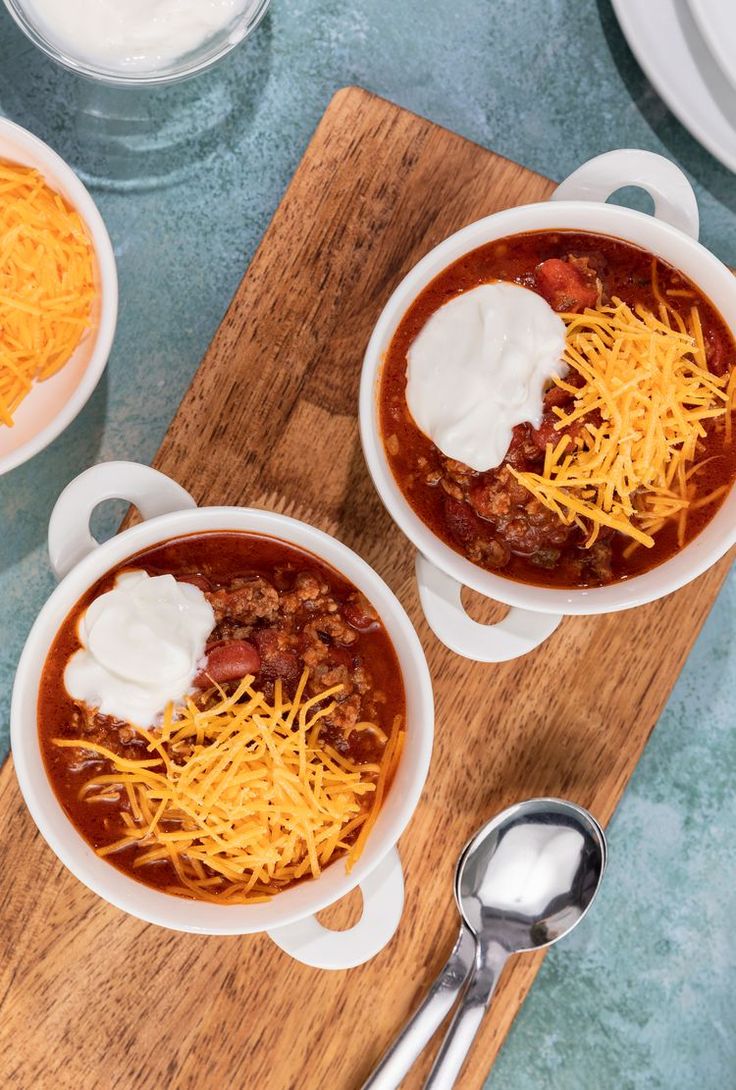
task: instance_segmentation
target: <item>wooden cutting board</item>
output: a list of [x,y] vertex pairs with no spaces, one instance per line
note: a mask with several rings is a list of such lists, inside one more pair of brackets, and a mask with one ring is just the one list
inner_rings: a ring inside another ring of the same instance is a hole
[[[494,813],[519,798],[544,794],[568,796],[608,822],[728,569],[728,558],[688,588],[664,601],[625,614],[565,620],[550,641],[522,660],[502,665],[473,664],[448,652],[429,632],[418,607],[413,576],[413,549],[392,524],[370,484],[359,446],[355,411],[362,354],[380,309],[403,274],[433,245],[465,223],[506,206],[546,198],[553,183],[356,88],[335,95],[159,451],[155,464],[181,482],[202,503],[260,505],[302,518],[336,535],[362,554],[385,577],[409,610],[428,654],[438,705],[433,764],[420,806],[400,845],[406,880],[406,910],[396,938],[371,964],[348,972],[326,973],[299,966],[262,936],[227,938],[178,935],[139,922],[106,905],[65,872],[37,834],[22,804],[9,761],[0,778],[1,852],[0,1083],[25,1090],[220,1090],[356,1090],[443,963],[458,928],[451,890],[454,861],[467,836]],[[479,1088],[542,961],[526,954],[510,966],[459,1086]],[[360,899],[355,895],[320,917],[338,927],[351,922]],[[429,1065],[425,1060],[404,1085],[417,1088]]]

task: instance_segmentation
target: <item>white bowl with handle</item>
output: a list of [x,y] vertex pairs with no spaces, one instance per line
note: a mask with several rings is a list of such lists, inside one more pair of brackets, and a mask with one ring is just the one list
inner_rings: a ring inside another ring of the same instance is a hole
[[[633,578],[601,587],[562,589],[525,584],[488,571],[471,562],[435,535],[409,504],[393,476],[382,442],[379,414],[379,395],[382,365],[397,326],[418,295],[441,272],[464,255],[496,239],[531,231],[564,230],[602,234],[628,241],[663,259],[689,277],[715,306],[731,330],[736,333],[736,280],[730,270],[698,242],[699,220],[696,199],[687,177],[670,160],[645,150],[621,149],[598,156],[581,166],[555,190],[548,201],[511,208],[472,223],[436,246],[406,275],[387,302],[372,333],[364,359],[360,390],[360,432],[365,458],[376,489],[393,519],[417,548],[416,572],[419,594],[425,616],[436,636],[454,652],[477,661],[498,662],[513,659],[533,650],[554,632],[563,616],[608,613],[635,607],[662,597],[690,582],[719,560],[736,541],[736,490],[732,489],[712,519],[696,537],[667,561]],[[481,625],[468,616],[460,598],[464,586],[511,608],[503,620],[494,625]],[[645,189],[654,200],[654,213],[650,215],[604,202],[624,185]]]
[[35,384],[14,414],[14,426],[0,425],[0,476],[20,465],[49,445],[75,418],[85,405],[100,380],[110,354],[116,327],[118,307],[118,289],[116,265],[111,241],[102,218],[90,194],[77,176],[58,154],[36,136],[7,119],[0,118],[0,159],[38,170],[50,187],[62,195],[77,212],[86,226],[93,247],[96,265],[98,296],[92,313],[93,325],[83,336],[73,355],[61,369],[49,379]]
[[[61,581],[40,612],[23,649],[15,680],[11,710],[11,740],[16,776],[33,819],[52,850],[75,876],[107,902],[145,921],[178,930],[211,934],[246,934],[265,931],[284,950],[299,961],[321,968],[340,969],[358,965],[376,955],[393,936],[403,910],[403,876],[396,844],[418,804],[429,766],[434,729],[432,684],[421,644],[407,615],[389,588],[365,561],[338,540],[302,522],[269,511],[235,507],[197,507],[191,496],[174,481],[147,466],[123,461],[99,464],[74,479],[57,500],[49,525],[49,550],[52,568]],[[280,892],[268,903],[226,906],[192,900],[158,891],[127,876],[95,853],[67,817],[47,777],[39,742],[37,713],[40,678],[50,646],[71,609],[100,577],[140,551],[183,535],[215,531],[247,532],[276,538],[310,552],[342,574],[368,598],[377,610],[398,657],[406,694],[406,741],[393,782],[361,855],[349,873],[342,858],[329,866],[318,876]],[[89,520],[96,505],[112,497],[134,503],[145,520],[101,545],[90,535]],[[363,914],[356,926],[344,931],[329,931],[314,916],[357,886],[363,895]]]

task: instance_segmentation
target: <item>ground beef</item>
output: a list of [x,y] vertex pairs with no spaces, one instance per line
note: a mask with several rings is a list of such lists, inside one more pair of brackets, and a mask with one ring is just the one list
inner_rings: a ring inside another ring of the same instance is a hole
[[[252,647],[260,660],[256,683],[269,699],[273,697],[275,682],[279,679],[286,696],[293,694],[305,667],[310,671],[308,690],[311,695],[339,686],[340,690],[330,698],[336,706],[324,722],[345,741],[357,722],[376,712],[376,701],[371,695],[372,681],[362,657],[354,652],[361,634],[379,628],[380,621],[373,607],[359,591],[353,591],[344,597],[336,596],[325,579],[310,571],[279,570],[271,582],[260,576],[235,578],[225,585],[209,586],[205,593],[213,607],[217,623],[208,645],[209,655],[222,657],[230,646]],[[197,683],[206,686],[206,665]]]
[[565,545],[571,530],[554,513],[545,507],[517,482],[507,466],[503,466],[495,475],[488,475],[470,491],[468,499],[475,512],[491,524],[510,549],[522,555],[531,555],[544,547]]
[[[91,743],[107,747],[122,756],[139,760],[148,742],[129,723],[101,713],[96,709],[85,704],[75,702],[71,718],[72,733],[80,736]],[[79,750],[79,760],[86,764],[91,762],[90,750]]]
[[227,619],[245,626],[260,620],[270,621],[276,618],[279,608],[279,594],[275,587],[264,578],[259,576],[248,578],[235,578],[227,586],[208,592],[206,596],[213,608],[217,622]]

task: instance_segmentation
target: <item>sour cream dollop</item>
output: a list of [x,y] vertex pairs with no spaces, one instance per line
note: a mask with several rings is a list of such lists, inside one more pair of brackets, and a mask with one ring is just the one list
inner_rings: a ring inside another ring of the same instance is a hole
[[217,33],[227,28],[234,17],[255,7],[255,0],[25,0],[28,13],[38,21],[39,28],[58,46],[78,59],[119,69],[154,69],[165,65],[193,51]]
[[407,405],[417,425],[444,454],[482,472],[499,466],[507,452],[515,425],[527,421],[537,428],[542,421],[544,384],[554,376],[563,376],[567,366],[561,361],[565,345],[565,324],[540,295],[513,283],[496,282],[475,287],[444,304],[431,316],[407,352]]
[[172,575],[151,576],[142,570],[121,573],[112,589],[94,600],[80,618],[78,633],[82,647],[70,657],[63,677],[70,695],[105,714],[145,727],[154,724],[169,702],[179,702],[189,691],[205,654],[206,641],[215,624],[213,608],[198,587],[175,579]]

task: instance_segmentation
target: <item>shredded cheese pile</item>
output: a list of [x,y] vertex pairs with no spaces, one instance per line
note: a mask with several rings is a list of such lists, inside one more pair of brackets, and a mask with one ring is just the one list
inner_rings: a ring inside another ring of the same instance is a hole
[[[726,439],[730,441],[731,418],[736,390],[736,367],[724,378],[709,372],[698,310],[693,306],[686,322],[670,304],[661,303],[659,318],[640,305],[633,309],[615,297],[611,305],[562,315],[567,327],[565,361],[570,369],[564,378],[554,379],[556,385],[575,396],[570,408],[553,408],[558,417],[557,431],[581,421],[577,435],[564,434],[556,444],[548,444],[542,474],[510,471],[544,506],[555,512],[565,524],[575,523],[587,534],[586,545],[591,547],[604,525],[633,539],[632,543],[652,547],[655,533],[670,519],[678,518],[678,542],[683,545],[688,510],[707,505],[727,490],[725,485],[698,499],[694,477],[706,462],[696,462],[708,421],[725,416]],[[566,381],[573,372],[583,379],[582,387]]]
[[89,779],[80,794],[90,802],[127,800],[128,808],[121,808],[121,838],[97,850],[102,857],[130,846],[138,847],[134,867],[169,860],[181,884],[166,891],[227,904],[260,902],[306,875],[316,876],[337,855],[346,854],[349,868],[360,855],[398,761],[403,740],[399,722],[395,722],[380,764],[355,764],[319,739],[323,719],[336,707],[332,698],[343,688],[338,685],[308,699],[304,695],[309,673],[305,670],[293,700],[284,699],[279,681],[271,705],[252,687],[253,677],[246,677],[231,695],[215,689],[215,703],[202,709],[190,701],[175,711],[169,707],[160,730],[134,729],[146,740],[150,759],[127,760],[103,746],[80,739],[56,739],[54,744],[94,752],[112,765],[112,771]]
[[93,249],[82,220],[35,170],[0,161],[0,423],[12,426],[14,413],[35,382],[50,378],[70,359],[91,321],[92,306],[96,295]]

